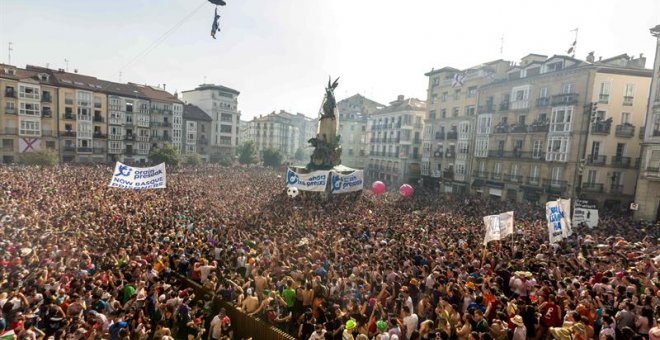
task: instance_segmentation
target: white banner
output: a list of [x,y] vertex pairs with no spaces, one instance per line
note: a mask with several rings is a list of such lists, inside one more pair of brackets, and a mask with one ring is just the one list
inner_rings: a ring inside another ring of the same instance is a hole
[[485,245],[489,242],[495,240],[500,240],[513,233],[514,225],[514,214],[512,210],[508,212],[499,214],[500,215],[490,215],[483,218],[486,230],[483,244]]
[[364,185],[364,178],[362,170],[356,170],[350,174],[346,175],[334,172],[335,171],[331,172],[331,192],[334,194],[346,193],[350,192],[361,191]]
[[287,171],[287,187],[295,187],[302,191],[310,191],[321,192],[325,191],[326,186],[328,179],[329,171],[316,171],[306,174],[299,174],[295,172],[290,167]]
[[570,199],[566,200],[558,199],[555,201],[550,201],[546,203],[546,216],[548,223],[549,243],[555,243],[572,235],[570,212]]
[[112,180],[108,187],[113,187],[127,189],[155,189],[166,188],[166,174],[165,163],[162,163],[156,166],[143,168],[133,167],[117,162],[114,170]]
[[572,221],[573,228],[583,223],[584,223],[590,228],[598,227],[597,226],[599,222],[599,215],[597,205],[595,201],[589,200],[575,200]]

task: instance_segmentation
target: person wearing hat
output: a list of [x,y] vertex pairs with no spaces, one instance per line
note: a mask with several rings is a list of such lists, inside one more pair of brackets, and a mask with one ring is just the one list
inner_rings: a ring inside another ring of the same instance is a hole
[[346,323],[344,327],[344,330],[342,334],[342,340],[355,340],[353,334],[354,330],[357,328],[357,324],[355,320],[353,319],[349,319]]
[[527,330],[524,324],[522,316],[518,315],[515,315],[511,320],[511,321],[515,326],[515,328],[513,334],[512,340],[526,340],[527,336]]
[[390,336],[388,333],[388,326],[386,321],[382,320],[378,320],[376,323],[377,333],[373,339],[376,340],[390,340]]

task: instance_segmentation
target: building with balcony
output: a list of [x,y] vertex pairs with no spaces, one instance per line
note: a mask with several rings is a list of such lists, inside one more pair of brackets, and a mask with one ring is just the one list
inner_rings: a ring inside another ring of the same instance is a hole
[[[107,135],[108,141],[106,150],[110,161],[119,161],[131,164],[136,163],[144,163],[148,161],[148,157],[151,147],[150,101],[135,85],[106,82],[106,90],[108,94],[108,118],[105,123],[101,117],[94,116],[94,121],[106,126],[106,132],[101,128],[95,127],[94,135]],[[95,149],[95,152],[100,152],[100,149]]]
[[149,138],[151,145],[149,149],[160,148],[167,144],[171,144],[177,151],[181,152],[182,147],[183,109],[184,103],[178,99],[176,95],[171,94],[163,88],[130,83],[128,84],[135,86],[140,93],[149,100],[149,125],[150,129]]
[[643,131],[643,139],[641,157],[641,169],[637,181],[637,189],[635,197],[635,202],[639,206],[638,210],[634,212],[634,218],[639,220],[656,221],[660,220],[660,24],[650,29],[651,34],[656,38],[656,50],[653,68],[650,96],[648,102],[647,108],[645,129]]
[[479,104],[470,180],[472,191],[484,195],[512,200],[524,200],[544,202],[559,197],[594,199],[603,204],[613,207],[619,207],[631,201],[635,190],[636,165],[639,154],[639,141],[634,132],[644,124],[645,89],[649,86],[650,72],[644,68],[645,61],[624,55],[595,61],[592,53],[585,61],[563,56],[548,57],[530,54],[508,69],[506,79],[481,86],[479,96]]
[[182,150],[184,154],[198,154],[204,161],[208,162],[210,158],[209,153],[209,144],[212,122],[212,118],[197,106],[190,104],[186,104],[184,107],[183,118],[184,122],[183,137],[183,146]]
[[295,115],[283,111],[277,112],[273,112],[264,116],[261,115],[248,122],[247,133],[247,140],[253,141],[257,152],[261,156],[264,150],[273,148],[280,151],[284,157],[284,161],[293,161],[297,150],[301,147],[301,131],[298,125],[294,119]]
[[[497,60],[463,70],[447,67],[431,71],[425,74],[428,78],[427,103],[423,141],[421,171],[425,186],[437,188],[445,192],[466,192],[469,185],[469,175],[472,156],[475,124],[478,110],[478,99],[481,87],[494,81],[504,78],[509,67],[509,62]],[[491,111],[496,104],[492,101],[486,104]]]
[[13,66],[0,64],[0,118],[0,133],[2,145],[1,153],[2,155],[1,162],[5,164],[12,163],[18,160],[19,154],[45,148],[57,150],[57,119],[56,115],[57,109],[57,86],[49,74],[32,70],[18,68]]
[[369,152],[365,175],[369,181],[383,181],[391,189],[405,183],[416,183],[420,178],[420,166],[423,124],[426,111],[426,102],[415,98],[406,98],[400,94],[397,100],[390,102],[389,105],[369,115],[367,125]]
[[340,100],[337,104],[339,115],[339,123],[338,132],[341,137],[342,151],[342,164],[346,165],[353,168],[362,169],[366,166],[369,149],[367,131],[368,116],[385,107],[385,105],[378,103],[359,94]]
[[210,148],[211,161],[218,161],[223,157],[234,157],[236,148],[239,144],[239,136],[240,112],[238,109],[238,101],[239,91],[221,85],[207,84],[203,84],[192,90],[182,92],[184,102],[198,106],[213,119],[210,134],[209,146]]

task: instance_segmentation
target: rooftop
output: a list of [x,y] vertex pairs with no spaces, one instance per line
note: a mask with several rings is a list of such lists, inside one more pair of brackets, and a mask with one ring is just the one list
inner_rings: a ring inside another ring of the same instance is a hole
[[183,117],[185,120],[189,120],[204,121],[211,122],[212,118],[200,108],[197,106],[190,104],[185,104],[184,106]]
[[202,84],[193,90],[189,90],[185,91],[182,92],[202,91],[207,90],[216,90],[234,94],[239,96],[240,92],[231,88],[225,86],[212,84]]

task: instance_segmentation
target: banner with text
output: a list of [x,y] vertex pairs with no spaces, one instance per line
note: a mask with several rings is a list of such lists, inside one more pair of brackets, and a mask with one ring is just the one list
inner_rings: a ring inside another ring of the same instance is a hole
[[489,241],[500,240],[513,233],[514,225],[514,214],[512,210],[508,212],[503,213],[496,215],[490,215],[483,218],[486,230],[483,244],[486,245]]
[[347,175],[339,174],[341,173],[331,172],[331,192],[334,194],[346,193],[351,192],[361,191],[363,189],[364,181],[363,170],[357,170]]
[[555,201],[550,201],[546,203],[546,216],[548,223],[549,243],[555,243],[572,235],[570,212],[570,199],[566,200],[558,199]]
[[112,187],[126,189],[157,189],[166,188],[166,174],[165,163],[162,163],[156,166],[143,168],[133,167],[117,162],[114,170],[112,180],[108,187]]
[[596,201],[592,200],[575,200],[572,220],[573,228],[583,223],[587,225],[590,228],[598,227],[597,226],[599,222],[599,216],[598,209]]
[[304,174],[299,174],[292,170],[293,169],[288,168],[287,173],[287,187],[295,187],[299,190],[304,191],[308,191],[321,192],[325,191],[326,186],[328,179],[329,171],[315,171],[310,173]]

